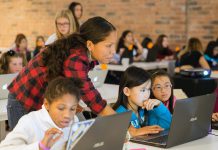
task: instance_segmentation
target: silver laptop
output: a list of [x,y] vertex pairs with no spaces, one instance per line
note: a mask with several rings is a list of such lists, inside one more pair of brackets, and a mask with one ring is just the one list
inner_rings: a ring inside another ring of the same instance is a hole
[[[77,150],[122,150],[126,135],[130,120],[131,115],[131,111],[128,111],[128,112],[112,115],[104,117],[99,117],[95,119],[79,122],[80,126],[80,128],[77,127],[73,134],[71,134],[70,134],[66,150],[72,150],[70,149]],[[76,138],[80,137],[78,141],[75,143],[72,142],[76,141],[75,136]],[[71,133],[72,133],[72,129],[76,127],[74,124],[71,128]]]
[[100,87],[103,85],[107,75],[108,70],[105,70],[95,69],[91,71],[89,71],[88,75],[92,82],[95,87],[95,88],[99,88]]
[[167,148],[185,143],[207,136],[210,128],[211,118],[211,114],[212,114],[216,98],[215,94],[206,94],[208,95],[199,96],[176,101],[176,103],[173,115],[171,126],[169,131],[165,131],[161,133],[156,135],[146,136],[138,136],[131,139],[132,142],[159,147]]
[[13,80],[14,78],[15,80],[15,77],[19,74],[4,74],[0,75],[0,100],[2,99],[6,99],[8,98],[8,94],[9,92],[7,88]]

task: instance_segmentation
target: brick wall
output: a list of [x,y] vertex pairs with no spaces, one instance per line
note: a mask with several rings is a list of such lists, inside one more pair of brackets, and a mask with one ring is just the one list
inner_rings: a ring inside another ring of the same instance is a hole
[[[188,37],[196,36],[201,39],[205,47],[208,41],[216,39],[218,36],[218,18],[216,15],[218,8],[218,0],[76,0],[82,3],[84,8],[84,14],[82,19],[84,22],[87,18],[99,15],[104,17],[113,23],[117,27],[119,36],[124,29],[130,29],[134,31],[137,37],[142,41],[142,37],[148,35],[155,40],[159,34],[167,34],[170,38],[171,47],[180,46],[184,45]],[[30,48],[34,47],[35,41],[35,37],[38,35],[42,35],[46,38],[55,31],[54,28],[54,18],[57,11],[67,7],[72,0],[0,0],[0,47],[11,47],[17,33],[24,33],[28,39]]]

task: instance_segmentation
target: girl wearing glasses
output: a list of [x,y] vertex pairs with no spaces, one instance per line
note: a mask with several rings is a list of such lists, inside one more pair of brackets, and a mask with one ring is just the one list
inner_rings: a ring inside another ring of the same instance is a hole
[[151,97],[154,98],[155,98],[163,102],[164,105],[168,108],[172,115],[173,112],[173,109],[175,105],[176,98],[173,95],[173,89],[171,80],[169,76],[165,71],[161,70],[152,75],[151,79],[152,83],[152,90]]
[[119,93],[117,102],[115,103],[113,107],[116,111],[116,112],[121,113],[130,110],[132,111],[131,124],[129,128],[129,132],[131,136],[135,136],[147,134],[153,134],[158,133],[161,131],[170,127],[171,119],[171,115],[168,109],[164,106],[162,102],[156,99],[150,99],[150,94],[151,82],[150,75],[144,70],[140,68],[132,66],[127,69],[121,79],[119,90]]
[[73,16],[71,11],[69,10],[63,10],[59,12],[56,15],[55,21],[56,33],[52,34],[48,39],[45,44],[46,45],[48,45],[52,43],[58,39],[60,39],[69,35],[79,30],[76,24],[76,22]]

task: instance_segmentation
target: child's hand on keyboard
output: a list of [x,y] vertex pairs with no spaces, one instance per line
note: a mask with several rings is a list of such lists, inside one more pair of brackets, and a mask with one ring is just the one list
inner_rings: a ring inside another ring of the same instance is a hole
[[159,132],[164,130],[164,129],[157,125],[152,125],[154,126],[147,126],[140,128],[137,129],[132,126],[130,126],[129,131],[131,135],[131,136],[135,137],[133,136],[138,136],[151,134],[155,134],[159,133]]
[[217,113],[213,113],[212,116],[212,121],[214,122],[218,121],[218,111]]

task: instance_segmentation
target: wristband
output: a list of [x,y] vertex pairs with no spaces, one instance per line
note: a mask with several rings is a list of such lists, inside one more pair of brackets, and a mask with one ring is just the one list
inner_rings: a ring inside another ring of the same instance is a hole
[[39,147],[44,150],[49,150],[51,149],[47,147],[41,142],[39,142]]

